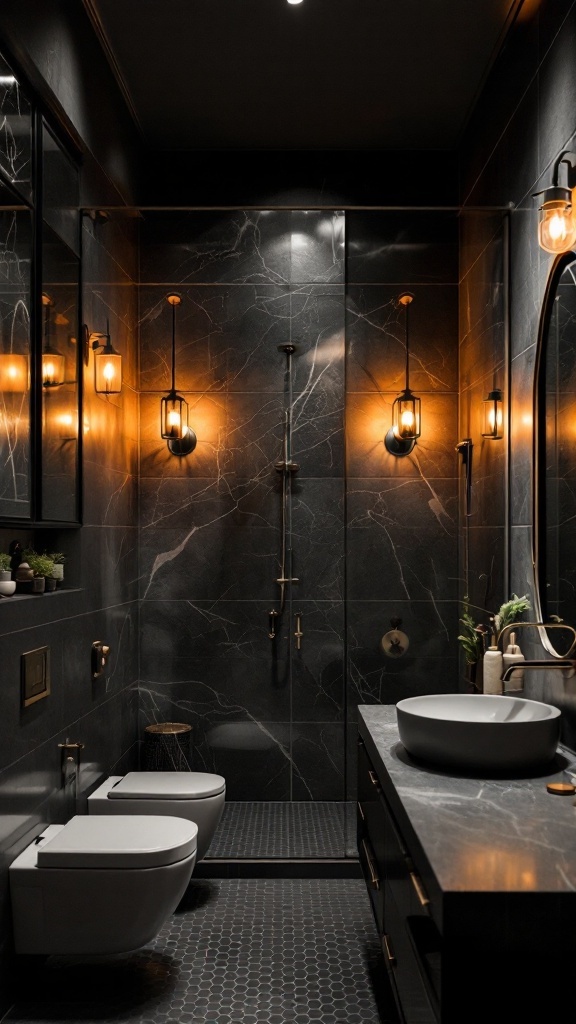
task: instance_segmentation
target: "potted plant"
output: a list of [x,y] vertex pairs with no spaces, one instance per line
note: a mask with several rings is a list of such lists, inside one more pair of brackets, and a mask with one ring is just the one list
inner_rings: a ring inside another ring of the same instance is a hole
[[[28,564],[32,570],[34,575],[32,592],[35,593],[43,593],[45,589],[54,590],[56,585],[54,580],[54,586],[51,585],[54,562],[48,555],[31,552],[27,554]],[[51,581],[47,588],[47,581]]]
[[0,552],[0,581],[11,581],[11,557],[8,553]]
[[16,582],[12,581],[11,564],[11,556],[6,553],[0,552],[0,597],[6,597],[10,596],[16,591]]
[[61,552],[50,552],[48,557],[52,559],[53,563],[52,578],[56,579],[58,587],[60,586],[64,577],[64,564],[66,560],[66,556]]

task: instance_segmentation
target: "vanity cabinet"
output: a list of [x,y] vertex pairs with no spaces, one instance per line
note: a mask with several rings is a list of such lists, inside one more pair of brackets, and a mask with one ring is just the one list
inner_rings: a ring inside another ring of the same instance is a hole
[[[545,789],[546,778],[502,780],[460,779],[416,766],[406,755],[397,737],[395,708],[359,708],[357,835],[359,856],[401,1024],[483,1024],[487,1021],[521,1020],[527,1024],[537,1024],[546,1019],[573,1018],[576,997],[571,983],[576,945],[576,810],[571,799],[550,796]],[[565,761],[560,753],[550,777],[557,778]]]

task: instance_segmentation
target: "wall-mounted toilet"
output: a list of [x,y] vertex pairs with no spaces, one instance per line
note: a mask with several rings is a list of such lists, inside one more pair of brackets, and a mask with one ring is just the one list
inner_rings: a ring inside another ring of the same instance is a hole
[[151,941],[178,905],[188,885],[196,861],[197,825],[182,818],[148,815],[74,816],[66,825],[50,825],[12,863],[9,868],[15,950],[17,954],[101,955],[126,952],[137,949]]
[[135,771],[122,776],[110,776],[88,799],[88,815],[132,814],[175,815],[196,823],[198,827],[197,861],[201,860],[207,852],[222,815],[225,802],[226,784],[223,776],[203,772]]

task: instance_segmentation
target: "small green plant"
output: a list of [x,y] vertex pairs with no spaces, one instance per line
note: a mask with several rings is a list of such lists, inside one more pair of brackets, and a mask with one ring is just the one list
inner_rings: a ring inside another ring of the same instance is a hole
[[477,626],[465,605],[462,617],[459,620],[463,627],[462,632],[457,638],[461,645],[464,653],[466,662],[471,665],[476,663],[482,658],[484,651],[484,643],[483,638],[486,628],[481,625]]
[[8,553],[0,552],[0,571],[7,571],[11,569],[11,557]]
[[66,555],[61,552],[50,552],[48,555],[49,559],[50,557],[55,564],[64,564],[66,560]]
[[35,577],[50,577],[54,567],[54,561],[47,555],[42,555],[32,552],[27,554],[27,560],[30,567],[33,571]]
[[517,621],[520,615],[531,608],[527,595],[520,597],[514,593],[511,599],[501,605],[499,611],[493,616],[491,620],[494,626],[494,632],[498,635],[507,626]]

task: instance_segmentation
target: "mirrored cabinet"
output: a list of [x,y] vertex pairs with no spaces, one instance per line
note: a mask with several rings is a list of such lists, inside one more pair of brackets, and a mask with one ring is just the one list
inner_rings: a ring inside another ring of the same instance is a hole
[[0,303],[0,525],[77,526],[81,521],[80,456],[80,336],[79,179],[77,155],[68,151],[23,89],[13,69],[0,57]]

